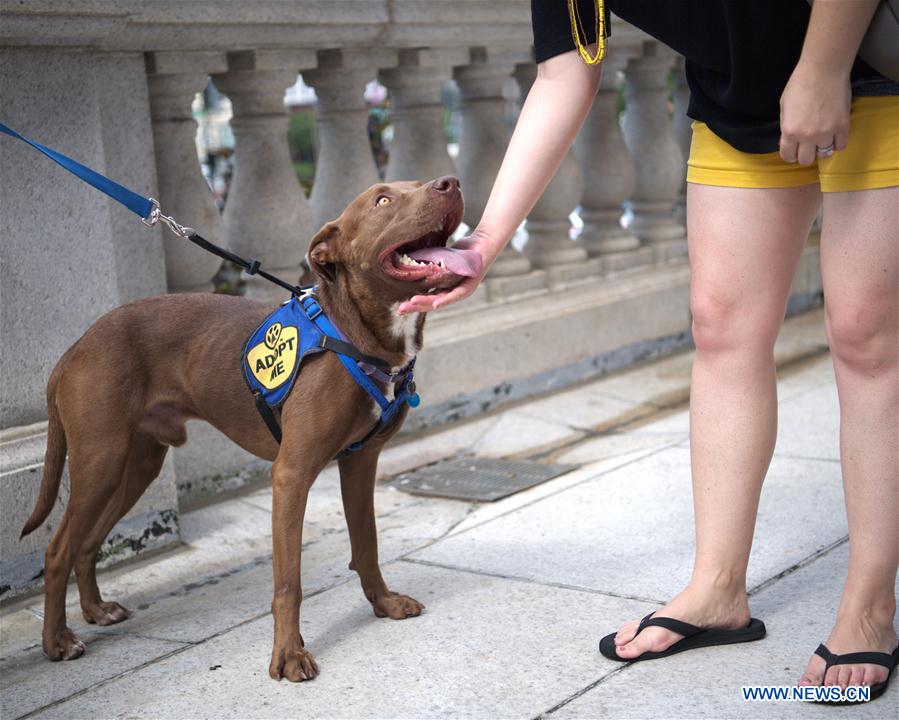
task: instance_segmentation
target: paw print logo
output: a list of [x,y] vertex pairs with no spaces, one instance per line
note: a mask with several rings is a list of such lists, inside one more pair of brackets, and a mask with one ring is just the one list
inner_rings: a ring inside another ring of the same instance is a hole
[[267,329],[265,335],[265,343],[267,347],[274,349],[278,342],[282,331],[282,324],[276,322]]

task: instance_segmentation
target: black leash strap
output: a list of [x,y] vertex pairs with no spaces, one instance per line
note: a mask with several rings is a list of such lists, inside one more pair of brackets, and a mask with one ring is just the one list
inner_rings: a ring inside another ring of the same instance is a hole
[[239,266],[249,275],[257,275],[279,286],[295,295],[301,295],[304,289],[300,286],[293,285],[261,269],[260,261],[253,259],[247,260],[209,241],[191,229],[187,229],[186,238],[203,249],[221,258],[229,261]]

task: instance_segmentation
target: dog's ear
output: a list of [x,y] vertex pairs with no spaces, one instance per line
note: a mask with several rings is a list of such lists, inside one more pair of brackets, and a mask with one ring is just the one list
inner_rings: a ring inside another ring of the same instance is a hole
[[335,242],[340,233],[339,228],[335,222],[328,222],[311,240],[307,254],[307,261],[311,270],[324,281],[332,282],[336,279],[337,266],[339,262],[335,252]]

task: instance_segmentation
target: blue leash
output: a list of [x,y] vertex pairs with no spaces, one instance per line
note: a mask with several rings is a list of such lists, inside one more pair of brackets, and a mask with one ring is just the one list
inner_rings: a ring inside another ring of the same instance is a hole
[[80,163],[54,150],[21,135],[4,124],[0,122],[0,132],[20,140],[36,149],[85,182],[99,190],[120,203],[139,216],[142,220],[149,221],[153,210],[155,201],[144,197],[115,182]]
[[77,177],[121,204],[139,216],[145,225],[152,227],[162,222],[176,235],[197,245],[205,250],[239,266],[249,275],[258,275],[295,295],[302,294],[303,288],[287,282],[261,269],[260,261],[253,259],[247,260],[205,239],[192,228],[181,225],[173,217],[162,214],[158,201],[142,196],[63,154],[27,138],[0,122],[0,132],[22,141],[26,143],[54,161]]

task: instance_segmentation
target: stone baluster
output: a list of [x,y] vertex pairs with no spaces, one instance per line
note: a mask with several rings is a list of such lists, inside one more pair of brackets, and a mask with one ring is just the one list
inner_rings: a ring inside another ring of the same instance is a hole
[[[462,122],[459,153],[457,161],[466,202],[465,223],[474,228],[481,217],[508,144],[507,101],[503,94],[503,86],[512,74],[515,64],[528,59],[530,51],[498,51],[491,48],[477,47],[471,49],[471,60],[469,64],[455,68],[454,75],[460,94],[459,110]],[[542,271],[532,269],[529,259],[509,244],[493,265],[486,278],[489,297],[495,299],[536,290],[545,286],[545,276]]]
[[[300,265],[313,232],[312,211],[293,169],[287,142],[287,117],[283,100],[285,89],[296,82],[298,70],[315,67],[315,51],[261,50],[228,53],[228,72],[213,76],[216,87],[231,99],[233,111],[231,125],[235,138],[234,173],[223,217],[228,247],[241,255],[259,259],[265,269],[291,282],[296,282],[301,274]],[[246,295],[267,302],[276,301],[284,296],[283,290],[256,275],[246,278]]]
[[419,180],[423,182],[442,176],[456,174],[455,166],[447,151],[447,145],[444,133],[444,108],[442,100],[443,85],[452,77],[453,66],[466,64],[469,54],[467,48],[445,48],[441,49],[404,49],[399,51],[399,63],[398,67],[381,70],[379,77],[381,82],[389,88],[391,100],[391,119],[394,135],[389,151],[389,157],[384,180]]
[[[205,88],[210,73],[226,70],[226,57],[224,53],[199,51],[148,52],[146,62],[160,205],[163,211],[183,224],[196,228],[204,236],[214,241],[223,242],[221,216],[200,168],[196,143],[197,126],[192,114],[191,107],[196,94]],[[220,259],[189,242],[166,231],[163,236],[168,291],[173,292],[207,291],[212,289],[210,280],[222,264]]]
[[376,77],[380,68],[393,67],[397,61],[397,52],[389,49],[358,48],[354,49],[332,49],[318,51],[318,68],[302,74],[304,81],[315,89],[317,97],[316,116],[318,147],[315,178],[311,198],[313,210],[313,225],[316,229],[339,216],[349,202],[361,192],[380,180],[371,149],[368,133],[368,110],[363,96],[365,85]]
[[604,271],[614,271],[651,263],[653,258],[652,249],[641,245],[640,240],[621,224],[623,202],[631,196],[635,186],[635,171],[634,164],[623,137],[619,121],[619,90],[621,83],[621,72],[631,58],[639,53],[639,46],[611,44],[604,60],[602,81],[591,111],[575,143],[575,149],[585,176],[585,184],[580,215],[585,225],[579,239],[591,257],[601,257]]
[[[572,149],[568,151],[559,168],[528,216],[526,228],[529,236],[524,252],[534,266],[545,270],[547,283],[551,288],[600,273],[601,261],[594,260],[588,261],[587,251],[571,238],[570,214],[579,205],[584,188],[584,176]],[[534,61],[516,65],[514,76],[520,86],[522,103],[532,87],[537,75],[537,67]]]
[[685,176],[685,166],[668,111],[668,73],[675,61],[675,52],[655,41],[644,42],[642,55],[630,61],[626,71],[626,93],[627,113],[625,123],[625,138],[636,167],[636,184],[631,203],[634,214],[632,232],[652,247],[656,262],[686,255],[685,230],[674,216],[674,206]]
[[[689,155],[692,138],[691,120],[687,115],[690,93],[685,74],[685,62],[683,56],[678,56],[672,71],[672,92],[674,104],[672,121],[677,141],[686,164]],[[681,187],[675,207],[675,216],[681,224],[686,222],[686,181]]]

